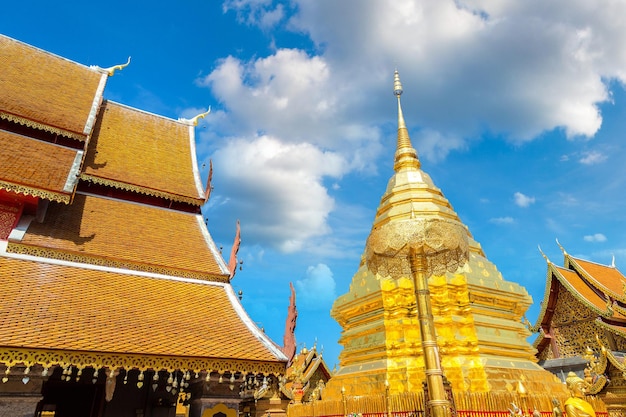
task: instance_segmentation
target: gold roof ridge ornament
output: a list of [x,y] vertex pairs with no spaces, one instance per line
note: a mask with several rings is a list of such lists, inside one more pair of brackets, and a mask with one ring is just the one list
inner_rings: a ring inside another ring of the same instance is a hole
[[199,119],[204,119],[211,111],[211,107],[209,106],[207,111],[199,114],[190,119],[183,118],[179,118],[178,121],[184,123],[191,125],[196,126],[198,125]]
[[558,246],[561,250],[564,255],[567,256],[568,254],[564,247],[561,245],[557,237],[556,239],[555,239]]
[[545,259],[548,264],[552,264],[552,263],[545,253],[542,250],[540,245],[538,245],[538,249],[543,258]]
[[116,70],[121,70],[125,68],[129,65],[131,61],[131,57],[129,55],[127,62],[124,64],[120,64],[106,68],[102,68],[98,66],[92,66],[90,67],[101,71],[105,73],[109,76],[113,76]]

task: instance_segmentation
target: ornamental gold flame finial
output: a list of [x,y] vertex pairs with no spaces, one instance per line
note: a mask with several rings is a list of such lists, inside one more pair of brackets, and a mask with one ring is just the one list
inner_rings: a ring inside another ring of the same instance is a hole
[[403,90],[398,71],[395,69],[394,76],[394,94],[397,98],[398,102],[398,122],[397,145],[395,156],[394,170],[397,172],[403,168],[420,169],[420,164],[416,150],[413,148],[402,112],[400,97],[403,92]]
[[131,57],[129,56],[127,61],[125,64],[121,64],[106,68],[104,70],[108,75],[109,76],[113,76],[116,70],[121,70],[125,68],[129,65],[131,61]]
[[190,119],[182,118],[177,119],[181,122],[187,123],[194,126],[197,126],[198,124],[199,119],[202,119],[206,117],[211,111],[211,107],[209,106],[208,110],[205,112],[201,113]]

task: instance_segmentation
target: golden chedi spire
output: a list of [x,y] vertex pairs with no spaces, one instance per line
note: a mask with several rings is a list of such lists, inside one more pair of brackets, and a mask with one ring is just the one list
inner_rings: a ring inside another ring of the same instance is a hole
[[[386,191],[381,200],[366,247],[368,262],[372,261],[370,254],[374,251],[380,253],[381,245],[388,246],[388,242],[394,242],[389,249],[390,253],[399,251],[401,246],[426,246],[426,252],[438,252],[442,250],[456,250],[458,255],[467,252],[469,233],[439,188],[435,186],[429,175],[423,172],[416,151],[412,145],[402,111],[400,97],[403,91],[397,69],[394,74],[394,93],[398,102],[398,115],[397,146],[394,163],[394,174],[389,181]],[[466,256],[452,256],[457,262],[444,269],[453,271],[467,260]],[[436,241],[424,241],[429,236],[436,236]],[[408,273],[408,261],[401,261],[405,264],[404,271]],[[374,267],[373,272],[377,272],[376,265],[369,265]],[[433,227],[439,230],[429,232]],[[447,228],[445,233],[442,228]],[[444,274],[445,270],[439,272]]]
[[398,106],[398,121],[397,144],[397,148],[395,156],[394,170],[397,171],[404,167],[419,169],[421,165],[417,156],[417,151],[413,148],[405,122],[402,111],[400,97],[403,91],[398,71],[396,70],[394,74],[394,94],[397,98]]
[[[394,171],[381,198],[358,270],[353,276],[348,293],[337,297],[330,314],[343,327],[339,343],[344,347],[339,357],[339,369],[326,386],[325,395],[339,398],[345,388],[345,395],[379,395],[387,390],[392,393],[422,391],[422,383],[435,372],[425,358],[426,351],[434,346],[439,352],[443,372],[455,391],[487,392],[494,391],[508,392],[510,381],[519,380],[522,374],[527,375],[528,390],[539,391],[541,386],[552,386],[554,377],[536,364],[535,351],[525,338],[530,334],[520,321],[532,301],[525,288],[516,283],[505,281],[495,265],[486,258],[481,248],[429,175],[422,170],[418,155],[411,142],[399,99],[403,90],[397,70],[394,75],[394,94],[398,101],[397,147],[394,158]],[[418,303],[432,311],[432,315],[419,313]],[[412,278],[420,274],[427,278],[419,282]]]

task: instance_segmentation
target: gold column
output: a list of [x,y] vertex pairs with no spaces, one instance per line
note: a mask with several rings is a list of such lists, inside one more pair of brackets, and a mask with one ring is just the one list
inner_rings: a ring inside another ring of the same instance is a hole
[[409,258],[411,270],[413,276],[418,317],[420,328],[422,348],[424,357],[425,364],[426,382],[428,387],[429,397],[427,400],[427,406],[430,406],[434,417],[446,417],[450,415],[450,404],[446,397],[443,381],[443,372],[441,367],[432,311],[430,300],[430,294],[428,286],[427,261],[424,252],[422,248],[417,249],[411,248],[409,252]]

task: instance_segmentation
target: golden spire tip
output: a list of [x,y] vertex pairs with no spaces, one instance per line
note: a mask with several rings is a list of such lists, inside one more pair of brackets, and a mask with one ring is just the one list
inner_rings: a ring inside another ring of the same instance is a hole
[[399,97],[403,92],[402,86],[399,75],[397,68],[394,73],[394,96]]

